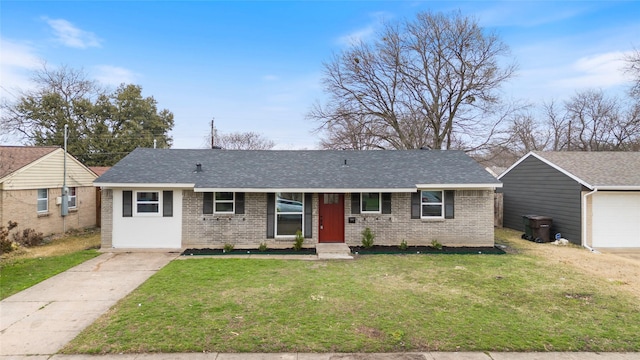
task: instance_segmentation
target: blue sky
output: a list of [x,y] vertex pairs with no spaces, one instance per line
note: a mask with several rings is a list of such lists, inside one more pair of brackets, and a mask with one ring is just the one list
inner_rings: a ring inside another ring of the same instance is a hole
[[373,39],[383,22],[411,18],[421,11],[461,11],[464,15],[474,16],[485,29],[496,32],[509,47],[518,66],[518,75],[503,88],[504,97],[535,103],[566,99],[579,90],[592,87],[620,93],[627,82],[620,70],[624,54],[640,46],[640,1],[506,1],[436,2],[432,1],[221,1],[0,1],[0,93],[11,100],[18,88],[29,89],[29,75],[44,59],[50,67],[63,64],[82,69],[91,77],[112,88],[123,82],[142,85],[144,96],[154,96],[160,108],[170,109],[175,116],[174,148],[204,148],[212,116],[220,132],[255,131],[276,142],[278,149],[316,149],[319,135],[311,133],[316,125],[304,118],[314,102],[323,100],[321,64],[346,47],[352,39]]

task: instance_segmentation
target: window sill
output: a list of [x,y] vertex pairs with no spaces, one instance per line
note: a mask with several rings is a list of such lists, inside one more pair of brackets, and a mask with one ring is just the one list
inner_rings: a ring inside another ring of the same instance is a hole
[[68,211],[70,213],[74,213],[78,212],[78,209],[76,208],[69,208]]
[[39,218],[43,217],[47,217],[51,215],[50,214],[49,212],[41,212],[43,213],[38,213],[37,216]]
[[423,222],[444,222],[445,220],[445,218],[421,218],[420,220]]

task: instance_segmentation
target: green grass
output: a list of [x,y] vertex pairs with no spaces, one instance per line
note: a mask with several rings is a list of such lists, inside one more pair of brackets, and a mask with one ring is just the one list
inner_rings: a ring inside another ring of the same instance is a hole
[[640,306],[637,299],[606,282],[582,275],[568,266],[550,266],[542,259],[521,254],[511,255],[446,255],[364,256],[354,261],[307,262],[303,261],[240,259],[192,259],[172,262],[123,300],[65,347],[63,353],[218,352],[332,352],[451,351],[640,351]]
[[0,261],[0,299],[3,299],[64,271],[100,254],[95,250],[83,250],[63,255],[35,258],[19,258]]

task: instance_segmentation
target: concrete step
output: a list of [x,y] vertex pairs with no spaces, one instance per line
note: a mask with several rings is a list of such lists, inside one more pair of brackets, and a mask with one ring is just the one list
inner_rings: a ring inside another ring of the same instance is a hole
[[350,248],[344,243],[320,243],[316,245],[316,252],[319,259],[353,259],[353,256],[351,256]]

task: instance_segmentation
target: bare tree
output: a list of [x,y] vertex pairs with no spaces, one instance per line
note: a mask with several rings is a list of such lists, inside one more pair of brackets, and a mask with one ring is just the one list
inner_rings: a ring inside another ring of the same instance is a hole
[[[236,132],[225,134],[221,134],[216,132],[214,144],[219,147],[230,150],[269,150],[275,147],[275,142],[266,138],[260,134],[255,132]],[[206,140],[206,147],[210,147],[211,141],[211,136],[209,135]]]
[[630,90],[631,97],[635,97],[637,102],[640,102],[640,49],[634,49],[632,53],[625,58],[626,61],[625,72],[626,73],[632,76],[632,86]]
[[474,20],[458,13],[446,14],[426,12],[418,14],[415,20],[387,24],[376,42],[355,44],[325,64],[323,84],[330,98],[327,106],[316,105],[307,116],[320,124],[317,130],[327,132],[329,140],[324,143],[343,145],[353,136],[333,132],[366,130],[367,142],[383,148],[405,149],[427,147],[435,149],[461,147],[471,149],[485,144],[497,130],[502,117],[494,113],[499,101],[497,89],[514,74],[515,65],[499,66],[500,58],[508,54],[508,47],[494,34],[486,33]]

